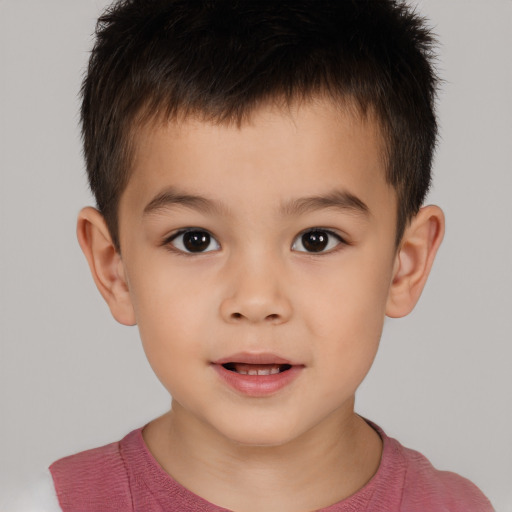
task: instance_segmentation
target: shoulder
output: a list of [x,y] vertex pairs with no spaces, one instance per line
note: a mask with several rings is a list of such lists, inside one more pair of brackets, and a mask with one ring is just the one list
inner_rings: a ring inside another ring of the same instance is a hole
[[67,474],[75,474],[81,477],[93,477],[99,479],[103,472],[122,472],[123,466],[122,458],[120,454],[120,443],[116,442],[104,446],[84,451],[59,459],[50,466],[51,473],[55,481],[66,477]]
[[469,480],[453,472],[437,470],[424,455],[418,452],[403,446],[395,440],[390,440],[396,445],[405,465],[405,476],[402,499],[402,509],[410,512],[423,511],[427,505],[438,512],[493,512],[493,507],[481,491]]
[[[50,468],[59,502],[64,512],[71,510],[75,512],[94,510],[104,510],[105,504],[110,504],[108,510],[120,510],[127,511],[131,510],[131,497],[128,472],[124,460],[121,446],[123,441],[84,451],[61,459],[53,463]],[[130,434],[124,439],[129,438]]]
[[0,509],[12,512],[63,512],[58,502],[54,486],[50,472],[48,470],[42,473],[30,483],[21,489],[16,498],[12,498],[7,501],[2,503]]

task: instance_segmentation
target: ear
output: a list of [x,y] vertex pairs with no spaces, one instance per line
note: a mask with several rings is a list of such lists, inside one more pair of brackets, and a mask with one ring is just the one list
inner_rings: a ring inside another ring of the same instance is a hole
[[406,229],[396,256],[393,277],[387,302],[386,311],[387,316],[396,318],[405,316],[412,311],[421,294],[432,266],[435,256],[444,236],[445,221],[443,211],[438,206],[427,206],[422,208],[412,220]]
[[87,207],[80,211],[77,223],[77,237],[82,250],[87,259],[96,286],[107,303],[114,318],[120,323],[126,325],[134,325],[136,322],[125,273],[123,262],[112,241],[109,230],[103,217],[95,208]]

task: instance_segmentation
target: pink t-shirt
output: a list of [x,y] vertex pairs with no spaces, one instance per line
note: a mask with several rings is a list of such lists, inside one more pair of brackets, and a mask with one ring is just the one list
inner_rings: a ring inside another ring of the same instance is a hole
[[[219,512],[228,510],[204,500],[181,485],[165,472],[145,446],[141,428],[130,433],[121,441],[64,458],[52,464],[50,468],[61,508],[65,512],[117,512],[121,511],[146,512]],[[492,512],[494,508],[474,484],[455,473],[436,470],[424,456],[417,452],[404,447],[397,441],[386,436],[382,430],[373,425],[383,440],[383,453],[378,471],[365,486],[349,498],[323,509],[323,512],[479,512]]]

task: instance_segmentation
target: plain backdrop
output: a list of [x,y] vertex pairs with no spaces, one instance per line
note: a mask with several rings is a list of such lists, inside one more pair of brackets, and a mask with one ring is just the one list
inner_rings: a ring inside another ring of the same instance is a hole
[[[5,490],[21,484],[61,456],[117,440],[167,410],[171,400],[150,369],[139,343],[137,330],[116,324],[95,288],[75,237],[75,218],[81,206],[93,203],[85,180],[78,125],[78,90],[91,45],[95,19],[108,2],[101,0],[0,0],[0,261],[1,269],[0,338],[0,487]],[[453,470],[471,479],[488,495],[498,511],[512,511],[512,297],[512,168],[512,0],[425,0],[412,3],[428,16],[441,41],[439,71],[445,81],[438,106],[441,136],[434,169],[434,186],[428,201],[441,205],[447,216],[447,233],[429,281],[415,312],[403,320],[387,320],[378,357],[357,398],[357,409],[403,443],[424,453],[437,468]]]

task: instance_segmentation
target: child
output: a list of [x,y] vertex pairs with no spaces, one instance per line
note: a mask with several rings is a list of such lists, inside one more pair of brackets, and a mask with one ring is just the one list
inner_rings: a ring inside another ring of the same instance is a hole
[[403,317],[412,310],[422,291],[444,232],[444,217],[439,207],[422,205],[430,183],[430,167],[436,136],[434,101],[437,81],[432,65],[433,40],[423,21],[403,5],[390,1],[253,1],[127,0],[116,3],[101,19],[83,90],[82,119],[87,170],[99,209],[84,208],[78,218],[78,237],[96,283],[117,322],[138,326],[150,365],[173,398],[172,410],[116,443],[58,460],[50,468],[60,508],[65,511],[145,510],[328,511],[492,511],[492,506],[474,485],[456,474],[436,471],[423,456],[404,447],[354,412],[354,397],[376,354],[385,316]]

